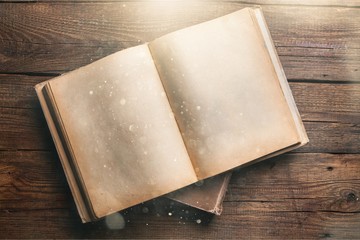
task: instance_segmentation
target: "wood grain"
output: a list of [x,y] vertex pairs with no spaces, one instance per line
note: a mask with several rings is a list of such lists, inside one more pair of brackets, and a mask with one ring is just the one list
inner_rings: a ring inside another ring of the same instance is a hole
[[[342,122],[353,122],[360,119],[352,118],[348,118],[352,115],[357,115],[360,111],[360,84],[347,84],[346,82],[334,84],[319,82],[311,83],[304,81],[302,82],[290,82],[290,87],[292,91],[299,110],[303,116],[304,120],[317,121],[319,117],[314,115],[322,113],[324,114],[324,120],[336,122],[341,118]],[[32,76],[17,74],[0,74],[0,107],[9,108],[40,108],[40,107],[34,88],[36,84],[52,78],[56,76]],[[338,114],[338,118],[335,118],[334,114]]]
[[[219,2],[223,3],[230,2],[235,2],[247,4],[260,5],[284,5],[307,6],[325,6],[330,7],[328,6],[337,7],[356,7],[360,6],[360,3],[356,0],[341,0],[343,1],[335,0],[301,0],[303,1],[297,0],[270,0],[272,1],[264,0],[253,0],[249,1],[239,0],[218,0],[220,1],[212,0],[202,0],[208,2]],[[17,3],[21,3],[22,2],[27,3],[36,2],[74,2],[73,0],[55,0],[57,1],[49,0],[18,0]],[[76,2],[100,2],[104,3],[111,2],[111,0],[77,0]],[[149,0],[147,1],[157,2],[170,1],[172,0]],[[14,2],[14,0],[0,0],[0,4],[2,2]],[[123,0],[119,0],[116,2],[122,2],[126,3],[130,1]],[[142,0],[135,0],[131,2],[142,2]]]
[[[353,0],[311,0],[195,1],[113,1],[91,0],[81,1],[64,0],[14,1],[0,0],[0,238],[101,238],[218,239],[360,239],[360,72],[360,2]],[[224,203],[224,210],[221,216],[214,216],[164,198],[159,198],[119,212],[125,223],[125,229],[111,230],[105,219],[89,224],[81,224],[57,154],[33,88],[35,84],[84,65],[117,51],[146,42],[172,31],[211,19],[253,4],[261,4],[278,52],[310,139],[310,143],[294,152],[286,154],[237,170],[232,179]]]
[[[4,108],[0,108],[0,150],[4,150],[8,149],[15,150],[54,150],[52,140],[44,118],[40,109],[32,110],[34,109]],[[297,150],[297,152],[316,152],[339,153],[359,153],[360,147],[360,127],[359,123],[345,123],[322,120],[318,121],[305,122],[305,127],[308,133],[310,140],[309,144]],[[355,118],[359,119],[358,113]]]
[[[225,2],[220,5],[216,2],[197,2],[190,1],[180,2],[152,1],[148,2],[113,2],[104,4],[92,3],[57,3],[1,4],[0,15],[0,72],[26,73],[30,72],[43,73],[60,73],[77,68],[114,52],[149,41],[172,31],[211,19],[251,5],[240,2]],[[286,5],[264,5],[263,10],[286,73],[289,79],[309,79],[343,81],[358,81],[360,77],[360,32],[357,24],[360,20],[360,15],[357,8],[339,7],[303,6],[300,12],[298,6]]]
[[40,108],[40,105],[36,95],[35,89],[35,85],[53,77],[48,76],[32,76],[12,74],[0,74],[0,108]]
[[[120,231],[109,231],[104,220],[95,223],[82,225],[77,217],[73,201],[70,194],[56,154],[50,152],[22,151],[2,151],[0,155],[0,191],[7,194],[0,195],[3,211],[0,212],[0,224],[4,226],[8,237],[12,237],[73,238],[102,236],[116,238],[142,237],[151,235],[163,238],[178,237],[184,238],[192,236],[204,238],[219,236],[233,238],[248,236],[259,238],[287,236],[289,227],[294,231],[291,236],[298,234],[305,238],[314,238],[326,233],[335,238],[360,236],[356,232],[346,231],[357,226],[360,222],[360,202],[356,199],[360,197],[359,162],[360,154],[287,154],[238,170],[232,179],[228,193],[224,203],[224,211],[221,216],[213,218],[210,223],[206,222],[211,216],[166,199],[157,199],[120,212],[126,220],[126,228]],[[22,230],[18,229],[16,222],[26,223]],[[201,226],[195,222],[199,218],[207,224]],[[6,218],[15,221],[12,225],[6,224]],[[340,229],[337,224],[345,224],[348,226]],[[30,230],[35,228],[39,230],[28,235]],[[181,231],[185,224],[188,231]],[[45,220],[47,225],[38,225]],[[323,226],[334,226],[328,230]],[[161,235],[155,233],[161,228]],[[313,167],[314,162],[319,163]],[[170,217],[169,212],[173,213]]]
[[[294,95],[296,102],[305,124],[310,140],[309,144],[297,150],[299,152],[322,152],[345,153],[359,153],[360,147],[360,84],[340,84],[316,83],[292,82],[290,85]],[[0,117],[0,149],[19,149],[52,150],[53,146],[49,132],[33,87],[36,84],[49,78],[48,76],[30,76],[7,74],[9,75],[0,75]]]

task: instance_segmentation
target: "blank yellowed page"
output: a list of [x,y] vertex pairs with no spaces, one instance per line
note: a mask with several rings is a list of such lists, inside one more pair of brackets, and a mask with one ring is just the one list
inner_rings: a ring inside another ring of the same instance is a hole
[[101,217],[108,214],[134,205],[188,185],[197,180],[165,93],[146,44],[116,53],[89,65],[49,81],[52,93],[70,144],[71,149],[75,158],[80,176],[86,189],[96,216]]
[[295,144],[299,143],[299,136],[288,105],[284,96],[263,40],[255,21],[252,9],[247,8],[242,10],[211,21],[166,35],[150,43],[149,47],[171,104],[189,154],[199,179],[206,178],[233,168],[250,161]]

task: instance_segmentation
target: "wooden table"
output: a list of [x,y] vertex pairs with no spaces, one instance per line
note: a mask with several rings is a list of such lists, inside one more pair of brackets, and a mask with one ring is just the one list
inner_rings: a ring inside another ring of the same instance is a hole
[[[214,1],[110,1],[92,0],[74,2],[65,0],[49,1],[19,1],[14,2],[0,1],[0,238],[167,238],[268,239],[313,238],[360,239],[360,19],[360,1],[312,0],[298,1],[294,0]],[[157,199],[121,212],[125,222],[125,229],[111,230],[105,220],[87,224],[81,223],[34,90],[33,86],[37,83],[92,62],[114,52],[149,41],[166,33],[226,14],[253,4],[261,4],[264,13],[310,139],[310,143],[301,149],[239,170],[234,175],[224,202],[224,210],[221,216],[212,216],[166,199]]]

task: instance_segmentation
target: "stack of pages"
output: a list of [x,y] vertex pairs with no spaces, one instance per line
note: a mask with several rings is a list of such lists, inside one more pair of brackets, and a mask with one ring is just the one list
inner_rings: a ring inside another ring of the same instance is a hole
[[[149,43],[118,52],[88,65],[37,85],[36,90],[82,221],[88,222],[165,194],[170,198],[220,215],[222,202],[230,176],[230,171],[245,164],[252,163],[292,150],[308,142],[307,136],[260,8],[246,8],[219,18],[168,34]],[[190,185],[204,179],[202,187]]]

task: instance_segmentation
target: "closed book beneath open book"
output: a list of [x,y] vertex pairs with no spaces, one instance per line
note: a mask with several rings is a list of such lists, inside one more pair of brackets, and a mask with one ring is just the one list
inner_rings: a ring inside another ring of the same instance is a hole
[[[82,220],[88,222],[148,200],[180,189],[201,180],[212,177],[248,163],[264,159],[298,147],[306,143],[308,139],[278,58],[260,8],[247,8],[219,18],[168,34],[149,43],[118,52],[81,68],[37,85],[36,90]],[[200,195],[187,188],[188,193],[174,192],[169,196],[192,206],[192,198]],[[218,205],[228,181],[226,174],[220,182],[214,203]],[[197,206],[201,208],[207,204],[202,202]]]

